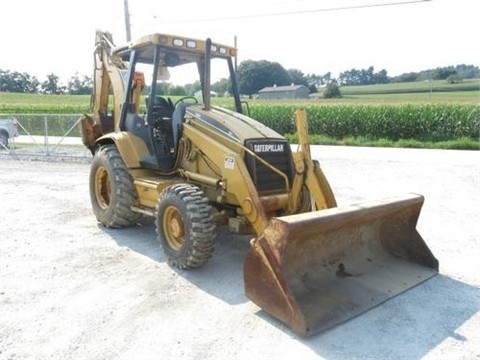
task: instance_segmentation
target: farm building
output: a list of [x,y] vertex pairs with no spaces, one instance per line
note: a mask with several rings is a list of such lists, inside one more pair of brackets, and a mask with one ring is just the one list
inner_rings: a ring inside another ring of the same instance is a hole
[[304,99],[309,97],[309,91],[307,87],[303,85],[291,85],[289,86],[280,86],[266,87],[262,89],[258,92],[259,99]]

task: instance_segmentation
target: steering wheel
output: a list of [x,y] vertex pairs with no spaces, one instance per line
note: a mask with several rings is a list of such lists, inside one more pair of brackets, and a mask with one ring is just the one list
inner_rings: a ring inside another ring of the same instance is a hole
[[169,96],[167,100],[169,105],[169,106],[172,111],[172,113],[175,108],[175,106],[173,102]]
[[182,103],[186,101],[184,100],[191,99],[192,99],[194,104],[198,104],[198,100],[193,96],[187,96],[183,97],[178,100],[174,103],[174,107],[175,107],[180,103]]

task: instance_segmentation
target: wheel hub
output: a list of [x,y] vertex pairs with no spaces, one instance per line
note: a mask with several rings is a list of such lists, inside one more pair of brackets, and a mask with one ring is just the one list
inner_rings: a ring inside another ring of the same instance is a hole
[[165,211],[164,220],[164,228],[165,236],[171,248],[178,250],[183,246],[185,239],[185,232],[183,219],[180,212],[177,208],[173,206],[169,206]]
[[109,176],[106,168],[102,166],[97,171],[95,175],[95,194],[97,198],[97,202],[99,206],[103,209],[107,209],[110,203],[110,195],[111,189]]
[[172,235],[177,238],[182,236],[184,235],[183,228],[181,223],[181,219],[176,218],[172,218],[171,221],[170,226]]

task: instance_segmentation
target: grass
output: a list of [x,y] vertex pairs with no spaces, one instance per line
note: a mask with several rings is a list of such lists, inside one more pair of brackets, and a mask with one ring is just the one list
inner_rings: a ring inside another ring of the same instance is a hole
[[[455,140],[439,141],[422,141],[411,139],[403,139],[396,141],[383,138],[379,139],[372,139],[364,137],[349,137],[342,139],[335,139],[322,135],[310,134],[310,144],[313,145],[349,146],[368,147],[381,147],[404,148],[431,149],[464,150],[480,150],[480,142],[467,138],[460,138]],[[286,137],[290,143],[294,144],[298,143],[297,136],[294,134],[286,134]]]
[[[432,92],[430,92],[430,82],[426,81],[372,85],[346,86],[341,87],[343,98],[330,100],[322,99],[269,100],[247,99],[252,103],[281,103],[286,104],[290,103],[298,105],[306,104],[357,103],[390,103],[394,104],[403,103],[431,102],[480,103],[480,79],[468,79],[456,84],[450,84],[444,80],[432,80]],[[27,94],[10,93],[0,92],[0,113],[44,112],[48,111],[63,112],[69,109],[77,109],[78,113],[88,112],[90,104],[90,95],[61,95]],[[222,105],[231,102],[229,98],[212,98],[212,104]]]
[[480,91],[459,91],[457,92],[433,92],[430,94],[429,92],[384,94],[374,94],[352,95],[347,95],[343,97],[346,102],[373,103],[393,104],[414,103],[466,103],[464,104],[473,103],[480,103]]
[[8,104],[25,105],[29,106],[32,105],[50,105],[63,106],[68,105],[89,106],[90,99],[90,95],[54,95],[40,94],[18,93],[0,92],[0,102]]
[[342,94],[346,96],[353,95],[389,94],[395,94],[406,93],[410,94],[415,93],[430,93],[431,88],[432,93],[441,92],[446,92],[450,93],[455,92],[460,93],[464,91],[476,92],[479,93],[480,89],[480,79],[467,79],[457,83],[451,84],[444,80],[422,81],[399,83],[380,84],[372,85],[342,86],[341,89]]

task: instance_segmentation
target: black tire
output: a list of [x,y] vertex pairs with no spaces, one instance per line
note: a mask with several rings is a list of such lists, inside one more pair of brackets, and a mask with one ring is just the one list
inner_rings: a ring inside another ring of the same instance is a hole
[[0,131],[0,149],[2,148],[6,148],[8,145],[8,134],[4,131]]
[[157,204],[155,222],[157,235],[168,261],[171,266],[181,269],[197,268],[205,264],[209,259],[214,251],[215,225],[212,214],[212,209],[202,190],[196,186],[189,184],[175,184],[162,191]]
[[90,196],[94,214],[99,222],[107,227],[118,228],[136,225],[140,220],[142,215],[131,210],[131,206],[135,204],[136,200],[136,194],[134,189],[133,180],[126,167],[117,149],[114,145],[101,146],[95,154],[92,162],[90,176]]

